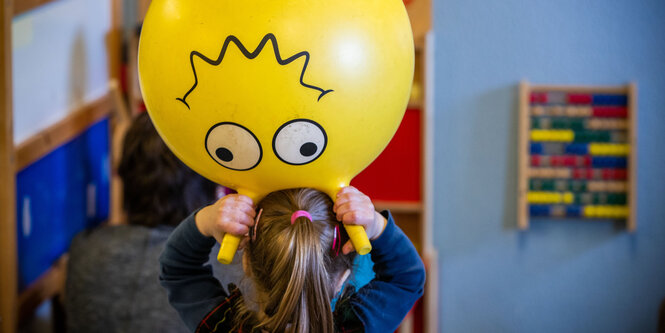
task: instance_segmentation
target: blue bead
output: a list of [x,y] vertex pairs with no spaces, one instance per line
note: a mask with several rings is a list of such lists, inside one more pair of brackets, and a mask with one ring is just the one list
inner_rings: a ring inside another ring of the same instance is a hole
[[613,95],[603,94],[593,95],[593,105],[604,105],[623,106],[627,105],[627,95]]
[[536,217],[543,216],[549,216],[550,214],[550,206],[546,205],[530,205],[529,208],[529,212],[530,216]]
[[582,206],[575,205],[571,205],[566,207],[566,215],[569,217],[578,217],[582,216]]
[[588,144],[584,143],[575,143],[571,144],[566,145],[566,152],[567,154],[580,155],[584,155],[588,154]]
[[531,143],[530,148],[531,155],[532,154],[542,154],[543,150],[543,145],[539,143]]

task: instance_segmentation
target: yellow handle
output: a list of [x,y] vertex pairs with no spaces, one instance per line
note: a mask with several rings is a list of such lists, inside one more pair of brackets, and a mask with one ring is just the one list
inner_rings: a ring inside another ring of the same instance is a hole
[[367,235],[363,227],[358,225],[344,225],[344,226],[355,249],[358,254],[363,255],[367,254],[371,251],[372,247],[369,240]]
[[[363,255],[367,254],[371,251],[372,247],[370,243],[369,239],[363,227],[356,225],[344,225],[346,231],[355,249],[358,254]],[[338,191],[342,188],[348,186],[349,182],[348,180],[339,182],[339,186],[333,186],[325,190],[329,196],[335,200]]]
[[[217,258],[218,261],[223,264],[229,264],[232,262],[242,237],[227,233],[224,236],[220,245],[220,249]],[[263,196],[252,191],[247,190],[243,188],[238,188],[238,194],[246,196],[250,198],[254,204],[258,203]]]
[[240,242],[241,238],[235,235],[229,234],[228,233],[224,235],[217,258],[218,261],[223,264],[229,264],[232,262]]

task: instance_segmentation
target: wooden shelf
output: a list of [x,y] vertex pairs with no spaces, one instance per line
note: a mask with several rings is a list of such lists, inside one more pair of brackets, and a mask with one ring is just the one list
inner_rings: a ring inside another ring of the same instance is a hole
[[425,36],[431,29],[431,0],[407,0],[409,1],[404,1],[410,20],[414,37],[414,40],[416,49],[422,49],[425,44]]
[[393,213],[421,213],[423,208],[422,202],[402,201],[374,201],[375,208],[378,210],[389,210]]

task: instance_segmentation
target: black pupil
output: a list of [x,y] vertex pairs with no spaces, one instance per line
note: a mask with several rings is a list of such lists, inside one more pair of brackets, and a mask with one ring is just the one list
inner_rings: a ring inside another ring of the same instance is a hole
[[233,155],[231,151],[226,148],[219,148],[216,150],[216,154],[219,159],[225,162],[229,162],[233,160]]
[[300,152],[303,156],[307,157],[311,156],[315,154],[317,150],[317,148],[316,144],[311,142],[307,142],[300,147]]

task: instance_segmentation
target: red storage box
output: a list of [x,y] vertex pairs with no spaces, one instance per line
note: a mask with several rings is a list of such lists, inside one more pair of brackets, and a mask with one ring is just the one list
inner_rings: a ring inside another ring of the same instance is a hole
[[422,158],[421,129],[421,114],[419,109],[407,109],[404,117],[393,139],[379,157],[350,183],[374,200],[387,201],[398,201],[421,202],[421,162]]

